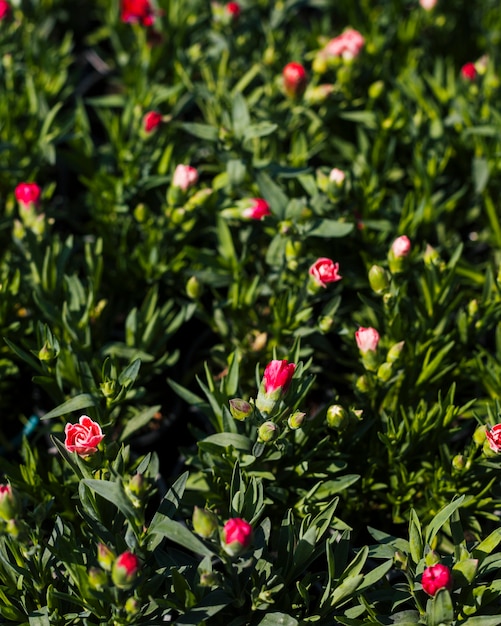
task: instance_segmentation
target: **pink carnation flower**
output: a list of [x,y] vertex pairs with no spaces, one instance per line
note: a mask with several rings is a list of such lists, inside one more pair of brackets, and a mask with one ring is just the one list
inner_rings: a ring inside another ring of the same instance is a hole
[[172,181],[172,185],[181,189],[184,191],[186,191],[197,183],[198,179],[198,173],[197,169],[189,165],[179,164],[175,169]]
[[486,437],[489,445],[492,450],[497,453],[501,452],[501,424],[497,424],[491,429],[486,431]]
[[371,327],[366,328],[360,327],[355,333],[355,337],[357,345],[360,351],[364,354],[370,351],[375,352],[377,349],[380,338],[379,334],[377,330]]
[[100,425],[95,422],[89,417],[84,415],[80,417],[78,424],[66,424],[65,429],[65,447],[70,452],[76,452],[79,456],[86,457],[93,454],[97,451],[97,447],[104,437]]
[[252,219],[259,220],[271,214],[270,208],[268,203],[262,198],[254,198],[250,200],[251,206],[243,210],[242,215],[243,217]]
[[411,240],[406,236],[404,235],[397,238],[393,243],[391,247],[391,252],[395,258],[400,258],[408,256],[411,250]]
[[450,569],[442,564],[438,563],[429,567],[428,567],[423,571],[421,583],[424,591],[433,598],[440,589],[445,588],[450,590],[452,587],[452,575]]
[[282,74],[284,89],[287,96],[294,98],[301,96],[305,91],[307,84],[307,74],[304,66],[296,62],[289,62],[283,69]]
[[296,366],[294,363],[290,363],[286,359],[282,360],[272,360],[265,369],[263,378],[265,393],[268,394],[280,389],[285,393],[292,379]]
[[315,262],[309,269],[309,273],[317,284],[325,288],[328,283],[336,282],[342,279],[338,272],[339,270],[339,263],[334,263],[330,258],[318,258]]
[[163,117],[162,114],[156,111],[149,111],[144,115],[143,122],[143,126],[146,133],[150,133],[154,131],[162,122]]
[[0,0],[0,21],[4,20],[5,19],[9,16],[11,11],[11,7],[8,1],[6,0]]
[[146,27],[150,26],[154,23],[155,17],[154,12],[149,0],[122,0],[121,18],[123,22],[130,23],[139,23]]
[[350,28],[331,40],[326,45],[323,52],[329,57],[341,57],[345,60],[351,60],[359,55],[365,44],[365,39],[357,30]]
[[251,525],[248,522],[241,518],[230,518],[225,524],[223,528],[223,546],[226,552],[233,556],[238,555],[250,546],[252,539],[253,530]]
[[17,185],[14,191],[16,199],[21,207],[26,209],[33,205],[34,207],[38,206],[40,200],[41,194],[41,189],[39,185],[35,183],[28,183],[24,182]]

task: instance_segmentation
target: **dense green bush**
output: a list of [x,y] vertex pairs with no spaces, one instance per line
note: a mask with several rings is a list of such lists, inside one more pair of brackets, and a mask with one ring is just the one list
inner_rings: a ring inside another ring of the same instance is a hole
[[16,624],[262,624],[467,624],[481,626],[501,624],[499,489],[501,342],[500,114],[498,109],[501,20],[496,2],[300,0],[227,3],[168,0],[96,0],[85,5],[64,0],[0,0],[0,327],[3,340],[0,349],[0,622]]

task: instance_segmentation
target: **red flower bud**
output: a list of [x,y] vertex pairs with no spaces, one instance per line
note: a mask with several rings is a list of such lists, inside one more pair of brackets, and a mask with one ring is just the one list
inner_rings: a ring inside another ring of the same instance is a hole
[[477,71],[474,64],[475,63],[469,62],[462,66],[460,73],[461,73],[462,78],[466,80],[471,82],[475,80],[477,75]]
[[139,23],[145,26],[151,26],[154,22],[155,17],[154,12],[149,0],[122,0],[122,5],[121,18],[123,22],[130,23]]
[[16,199],[21,207],[26,209],[33,205],[34,207],[38,206],[40,200],[41,194],[41,188],[35,183],[28,183],[24,182],[17,185],[15,189],[15,195]]
[[112,571],[112,580],[115,585],[120,588],[128,588],[134,581],[139,570],[140,564],[138,557],[129,551],[127,551],[119,555],[113,566]]
[[291,62],[284,67],[282,73],[284,90],[287,96],[294,98],[300,97],[305,91],[307,84],[307,74],[305,68],[300,64],[295,62]]
[[9,16],[11,11],[11,7],[8,1],[6,0],[0,0],[0,21],[4,20],[5,19]]
[[241,8],[239,4],[236,2],[231,2],[227,3],[225,8],[227,13],[230,15],[232,20],[235,21],[239,18],[241,12]]
[[143,121],[143,126],[146,133],[151,133],[161,124],[162,120],[162,114],[156,111],[150,111],[145,114]]
[[260,198],[254,198],[250,200],[251,204],[248,208],[244,209],[242,215],[243,217],[258,220],[262,219],[266,216],[271,214],[270,208],[268,203],[264,199]]
[[433,596],[441,589],[445,588],[449,590],[452,588],[452,577],[450,569],[442,564],[438,563],[426,568],[423,572],[421,581],[423,589],[428,595]]
[[238,555],[250,546],[252,539],[252,526],[246,521],[240,518],[232,518],[227,521],[223,528],[223,546],[226,552],[232,556]]

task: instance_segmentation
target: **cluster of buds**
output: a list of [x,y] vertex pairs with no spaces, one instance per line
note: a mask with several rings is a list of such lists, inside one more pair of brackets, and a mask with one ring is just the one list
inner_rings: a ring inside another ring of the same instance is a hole
[[117,556],[108,546],[100,543],[97,548],[97,560],[100,567],[91,567],[88,571],[88,576],[91,586],[97,589],[105,587],[109,584],[109,576],[111,576],[111,581],[117,588],[127,590],[131,588],[137,580],[140,569],[140,560],[133,552],[126,551]]
[[283,433],[283,422],[289,430],[296,430],[301,428],[306,414],[298,410],[288,410],[284,400],[286,396],[296,369],[296,365],[285,360],[273,360],[266,366],[256,399],[249,402],[240,398],[234,398],[229,401],[229,406],[231,414],[235,420],[242,421],[252,418],[256,422],[257,428],[257,444],[266,444],[277,440]]
[[220,530],[217,515],[212,511],[208,509],[195,506],[192,517],[192,523],[194,532],[204,539],[209,540],[219,540],[221,547],[224,552],[232,557],[238,556],[247,550],[251,545],[253,534],[252,526],[245,520],[241,518],[230,518]]
[[392,375],[394,368],[394,364],[398,362],[405,344],[404,341],[397,342],[390,347],[386,355],[386,359],[383,363],[378,349],[380,338],[379,332],[375,328],[369,327],[368,328],[360,327],[355,333],[355,339],[361,356],[362,362],[366,370],[370,372],[377,372],[378,379],[386,383]]

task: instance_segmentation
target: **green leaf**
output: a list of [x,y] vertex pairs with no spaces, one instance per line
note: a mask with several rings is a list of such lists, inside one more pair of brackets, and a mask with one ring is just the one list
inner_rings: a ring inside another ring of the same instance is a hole
[[259,623],[258,621],[258,626],[297,626],[299,623],[295,618],[287,614],[279,612],[267,612],[263,619]]
[[472,550],[472,556],[475,558],[482,559],[491,554],[501,541],[501,528],[498,528],[493,531]]
[[150,407],[146,409],[129,419],[119,437],[119,441],[123,442],[134,433],[140,429],[148,424],[156,413],[161,409],[161,405],[155,405],[157,406]]
[[206,124],[196,123],[183,123],[180,127],[190,134],[198,138],[213,142],[217,141],[219,136],[218,129],[212,126]]
[[[232,433],[223,432],[214,434],[207,437],[198,444],[201,449],[213,449],[213,447],[226,449],[230,447],[247,452],[251,450],[251,442],[249,438],[243,435]],[[209,446],[205,446],[204,444],[209,444]]]
[[204,623],[209,618],[216,614],[233,602],[233,598],[229,596],[220,589],[216,589],[205,596],[201,602],[182,616],[176,618],[175,623],[181,625],[197,626]]
[[126,518],[130,522],[132,527],[135,529],[136,513],[130,500],[125,493],[123,487],[120,483],[110,481],[94,479],[83,479],[81,482],[87,487],[108,501],[115,505],[118,509]]
[[[154,527],[149,529],[149,535],[159,535],[183,547],[196,554],[207,556],[213,556],[214,552],[193,534],[187,527],[176,521],[164,516],[155,523]],[[153,544],[147,543],[150,550],[155,544],[155,538],[152,537]]]
[[427,626],[443,626],[450,624],[454,621],[454,612],[452,600],[449,591],[444,588],[438,591],[434,597],[427,601],[427,615],[428,617]]
[[141,359],[136,359],[120,373],[118,380],[119,384],[125,387],[128,387],[132,385],[136,379],[141,365]]
[[331,598],[331,606],[333,607],[339,604],[351,596],[358,588],[364,579],[364,574],[357,574],[359,575],[349,577],[342,582],[339,586],[335,588]]
[[457,510],[463,503],[465,496],[463,495],[456,499],[446,506],[433,518],[428,526],[427,525],[425,536],[425,543],[430,545],[433,539],[455,510]]
[[48,607],[46,606],[33,612],[28,616],[29,622],[29,626],[50,626],[50,622],[49,618]]
[[93,395],[86,393],[74,397],[68,400],[44,415],[41,419],[45,420],[64,415],[86,408],[96,406],[98,405],[98,400]]
[[353,231],[354,227],[353,223],[338,221],[340,220],[320,219],[312,222],[305,234],[311,236],[326,238],[337,238],[344,237]]
[[487,184],[489,177],[489,169],[487,160],[485,158],[477,157],[472,159],[472,175],[476,193],[481,193],[485,188]]

